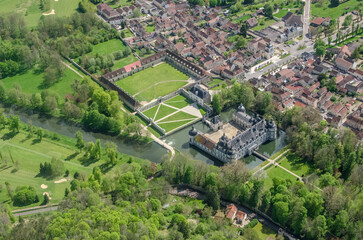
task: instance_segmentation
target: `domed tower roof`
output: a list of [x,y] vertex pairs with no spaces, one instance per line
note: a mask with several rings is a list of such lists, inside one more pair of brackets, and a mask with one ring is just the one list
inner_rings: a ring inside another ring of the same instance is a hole
[[189,132],[189,135],[192,136],[196,136],[198,133],[196,129],[195,130],[194,125]]
[[242,105],[244,104],[240,104],[238,108],[238,111],[243,112],[245,112],[246,111],[244,106]]

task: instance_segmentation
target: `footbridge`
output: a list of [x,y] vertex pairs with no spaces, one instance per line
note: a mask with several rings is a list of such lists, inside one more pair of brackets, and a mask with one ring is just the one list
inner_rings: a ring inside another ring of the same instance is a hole
[[256,151],[252,151],[252,154],[257,157],[265,161],[270,161],[269,157],[268,157],[265,155]]

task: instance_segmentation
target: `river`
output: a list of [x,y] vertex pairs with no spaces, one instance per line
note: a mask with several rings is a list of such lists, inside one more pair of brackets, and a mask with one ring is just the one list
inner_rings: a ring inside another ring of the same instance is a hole
[[30,110],[26,110],[14,107],[7,108],[9,107],[0,106],[4,109],[4,111],[7,115],[11,114],[18,115],[21,121],[25,123],[30,123],[35,126],[39,127],[70,137],[75,137],[75,132],[80,131],[83,135],[85,142],[91,141],[95,141],[100,138],[102,145],[107,141],[113,141],[117,146],[119,152],[140,158],[147,159],[153,162],[159,163],[164,155],[167,154],[167,150],[165,148],[154,142],[146,144],[129,143],[119,138],[99,133],[95,133],[83,130],[82,128],[74,124],[67,123],[64,120],[51,117],[45,117],[35,113]]
[[[163,139],[167,143],[176,149],[183,153],[189,154],[191,156],[195,159],[200,160],[212,165],[220,166],[224,164],[216,159],[193,147],[190,147],[188,142],[189,140],[189,135],[188,133],[192,126],[190,126],[171,135]],[[286,134],[279,129],[277,139],[273,141],[265,143],[259,147],[258,151],[266,155],[266,156],[270,156],[282,149],[286,145],[285,138]],[[252,155],[242,159],[251,170],[256,167],[264,161]],[[231,110],[221,113],[221,117],[224,122],[231,121],[233,113],[237,110],[233,109],[232,108]],[[209,127],[204,124],[200,121],[192,125],[199,131],[206,132],[210,131]]]

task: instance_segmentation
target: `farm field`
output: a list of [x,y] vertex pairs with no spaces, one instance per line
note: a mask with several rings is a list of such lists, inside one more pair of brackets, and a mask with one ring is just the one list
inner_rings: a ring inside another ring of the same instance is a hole
[[154,67],[150,67],[142,71],[136,73],[130,76],[120,80],[115,83],[137,99],[141,101],[146,101],[148,102],[161,96],[163,96],[178,89],[186,84],[189,78],[190,77],[176,69],[167,63],[163,63]]
[[[359,4],[359,0],[350,0],[340,4],[336,7],[332,7],[330,3],[330,1],[325,1],[322,7],[318,7],[318,5],[316,4],[311,4],[311,12],[313,16],[320,17],[329,17],[329,16],[333,19],[335,19],[339,17],[344,13],[346,13],[354,10],[355,7]],[[348,8],[348,9],[345,8],[349,7]]]
[[[40,18],[42,15],[42,10],[40,9],[40,5],[38,0],[0,0],[0,13],[11,13],[15,12],[23,15],[24,16],[28,26],[32,28],[36,27]],[[78,8],[78,4],[81,0],[61,0],[57,1],[53,0],[49,0],[50,2],[50,9],[55,9],[55,15],[60,16],[69,16],[74,13],[75,13],[77,8]]]
[[64,75],[61,80],[54,84],[48,88],[43,88],[43,73],[38,74],[31,70],[21,75],[18,75],[11,77],[6,78],[1,80],[3,83],[6,90],[13,88],[15,83],[19,84],[22,89],[23,93],[30,93],[28,94],[38,93],[43,90],[47,90],[55,92],[59,95],[59,99],[60,103],[64,103],[64,98],[67,94],[72,92],[71,84],[73,83],[75,79],[81,79],[81,77],[71,70],[65,67],[64,70]]

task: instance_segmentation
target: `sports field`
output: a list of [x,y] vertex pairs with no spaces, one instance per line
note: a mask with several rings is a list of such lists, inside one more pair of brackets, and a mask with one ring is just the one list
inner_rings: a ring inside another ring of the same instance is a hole
[[[0,0],[0,13],[13,13],[15,12],[23,15],[24,16],[28,26],[32,28],[37,25],[39,20],[43,13],[40,7],[40,0]],[[60,16],[69,16],[74,13],[75,13],[77,8],[78,8],[78,4],[80,0],[59,0],[57,1],[53,0],[49,0],[50,10],[54,8],[55,15]]]
[[143,112],[146,116],[153,119],[158,125],[164,129],[167,133],[181,127],[194,121],[202,117],[202,112],[198,106],[194,103],[193,103],[182,95],[178,95],[158,105]]
[[24,93],[38,93],[43,90],[47,90],[55,92],[59,95],[59,99],[60,103],[64,103],[64,98],[68,93],[72,93],[71,85],[75,79],[81,79],[81,77],[73,71],[65,67],[64,69],[64,73],[63,77],[59,81],[48,88],[44,88],[42,82],[43,84],[43,73],[38,74],[31,70],[21,75],[18,75],[0,80],[4,83],[4,86],[6,90],[13,88],[14,84],[16,83],[20,85]]
[[[5,128],[0,131],[0,151],[1,155],[0,172],[0,184],[4,187],[0,194],[0,201],[5,202],[10,201],[5,187],[5,181],[9,182],[11,187],[14,189],[18,186],[23,186],[25,185],[34,187],[41,201],[33,205],[40,205],[42,200],[41,195],[45,192],[49,192],[51,199],[51,203],[59,201],[63,198],[64,194],[65,188],[69,186],[69,181],[76,171],[81,171],[88,174],[92,172],[92,168],[97,164],[92,164],[88,166],[83,166],[79,161],[83,154],[77,154],[76,150],[74,140],[63,136],[57,136],[61,139],[58,141],[52,140],[43,137],[42,141],[38,142],[35,135],[32,139],[28,134],[22,131],[14,136]],[[60,176],[54,179],[48,179],[38,176],[40,163],[50,162],[53,157],[64,160],[64,167],[70,171],[69,177]],[[11,157],[14,162],[19,162],[19,170],[15,172]],[[63,178],[67,179],[67,181],[59,183],[54,182]],[[41,188],[42,184],[46,185],[46,188]],[[5,160],[7,163],[5,166]]]
[[130,76],[120,80],[116,82],[116,84],[130,94],[134,96],[137,100],[142,101],[148,102],[161,96],[164,96],[184,86],[189,78],[189,76],[176,69],[170,65],[166,63],[162,63],[154,67],[150,67],[142,71],[136,73]]

